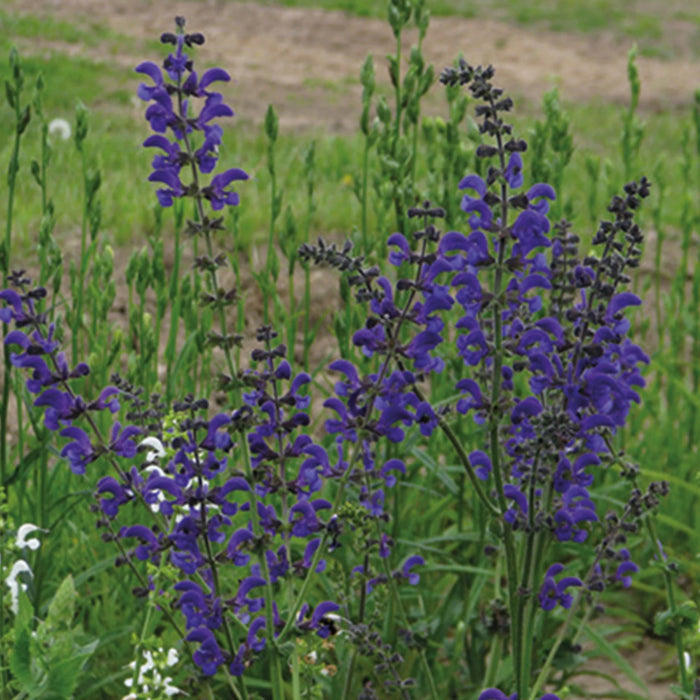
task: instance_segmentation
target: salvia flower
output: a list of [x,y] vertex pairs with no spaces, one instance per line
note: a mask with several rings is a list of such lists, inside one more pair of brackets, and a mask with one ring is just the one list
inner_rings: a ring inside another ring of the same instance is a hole
[[[162,34],[161,42],[175,45],[175,50],[164,60],[162,68],[149,60],[140,64],[134,70],[150,79],[152,84],[141,83],[137,95],[149,104],[145,116],[155,134],[146,139],[142,145],[159,149],[162,153],[155,155],[152,161],[153,170],[148,180],[164,185],[156,193],[162,207],[170,207],[175,199],[192,195],[200,202],[208,200],[213,210],[218,211],[227,206],[236,206],[239,202],[239,195],[228,187],[234,182],[248,179],[247,173],[237,167],[214,175],[206,186],[199,183],[199,176],[214,173],[224,130],[212,120],[234,116],[234,112],[224,101],[222,94],[209,89],[214,83],[231,81],[229,74],[221,68],[209,68],[200,77],[194,69],[192,60],[186,52],[186,48],[204,43],[204,37],[198,33],[184,33],[184,21],[181,17],[175,33]],[[193,182],[182,182],[182,171],[186,166],[191,170]],[[197,116],[192,115],[195,100],[204,100]],[[201,143],[196,148],[192,138],[194,132],[202,132]]]

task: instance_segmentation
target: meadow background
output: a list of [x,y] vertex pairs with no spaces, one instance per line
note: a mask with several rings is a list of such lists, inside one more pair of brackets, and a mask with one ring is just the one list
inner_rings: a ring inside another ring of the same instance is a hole
[[[288,319],[290,299],[311,318],[309,329],[299,320],[297,359],[312,366],[348,344],[348,330],[355,320],[336,276],[314,271],[308,299],[287,278],[292,243],[321,236],[340,242],[348,236],[383,264],[383,242],[397,223],[379,205],[363,210],[360,201],[365,140],[359,128],[362,105],[361,67],[367,54],[374,54],[378,96],[392,97],[385,56],[395,50],[382,3],[349,0],[283,3],[187,2],[9,0],[0,5],[0,81],[11,77],[6,58],[14,45],[22,58],[28,100],[41,73],[44,119],[64,118],[75,128],[76,103],[87,107],[89,128],[82,152],[54,135],[47,188],[55,208],[49,231],[41,222],[47,205],[27,171],[40,152],[40,131],[30,125],[20,157],[22,171],[14,216],[11,261],[33,273],[51,268],[68,291],[71,266],[79,277],[85,228],[93,242],[84,313],[89,314],[87,348],[104,376],[115,361],[146,382],[165,373],[158,349],[172,342],[165,320],[148,339],[143,311],[158,319],[158,290],[190,259],[175,240],[173,216],[159,212],[152,189],[145,181],[151,155],[139,146],[148,133],[132,67],[163,52],[156,39],[178,13],[188,18],[188,27],[206,33],[206,63],[226,67],[234,81],[222,90],[237,114],[233,124],[225,126],[223,165],[244,168],[255,178],[239,188],[243,200],[222,244],[241,264],[234,272],[246,302],[240,331],[253,330],[263,318]],[[672,487],[658,517],[659,532],[668,556],[678,562],[681,600],[697,601],[700,590],[700,479],[700,237],[700,11],[693,0],[612,0],[490,1],[437,0],[427,4],[432,16],[422,51],[437,73],[461,51],[472,64],[493,63],[498,80],[516,99],[515,127],[541,150],[525,162],[532,179],[548,178],[558,190],[557,213],[567,217],[584,240],[593,235],[601,208],[624,181],[647,174],[654,186],[640,219],[647,236],[645,260],[633,285],[647,303],[633,318],[636,338],[652,355],[646,392],[621,439],[646,480],[667,479]],[[91,490],[39,444],[6,481],[15,522],[31,521],[51,532],[30,563],[35,573],[32,591],[37,609],[44,608],[65,576],[72,572],[80,596],[76,613],[86,638],[101,639],[75,697],[117,697],[129,662],[139,603],[130,595],[133,582],[113,571],[114,551],[101,540],[87,507]],[[592,667],[596,674],[609,674],[639,695],[660,698],[674,672],[671,650],[653,638],[653,615],[665,606],[661,577],[649,566],[609,607],[602,629],[617,646],[590,650],[590,656],[612,656]],[[442,89],[434,85],[423,102],[415,178],[429,193],[440,192],[447,184],[435,181],[435,172],[447,172],[449,106]],[[9,106],[0,105],[0,164],[10,161],[14,130]],[[20,451],[32,428],[14,406],[8,424],[12,448]],[[464,488],[447,464],[427,490],[432,495]],[[86,212],[83,186],[99,170],[100,213]],[[437,568],[425,580],[426,589],[448,590],[460,576]],[[608,678],[588,680],[587,690],[613,697]],[[597,486],[603,499],[617,500],[621,493],[612,479]],[[437,530],[422,536],[426,552],[447,534]],[[453,156],[466,172],[474,164],[465,148]],[[59,248],[63,253],[63,266],[40,258]],[[279,119],[277,138],[271,139],[270,103]],[[279,200],[279,217],[270,221],[270,198]],[[190,339],[186,320],[176,335],[184,343]],[[407,32],[404,49],[407,56],[417,33]],[[6,196],[0,196],[0,223],[6,220]],[[651,560],[651,551],[634,553],[638,562]],[[200,381],[206,383],[207,366],[199,367]],[[144,276],[150,259],[161,261]],[[468,134],[468,117],[458,127]]]

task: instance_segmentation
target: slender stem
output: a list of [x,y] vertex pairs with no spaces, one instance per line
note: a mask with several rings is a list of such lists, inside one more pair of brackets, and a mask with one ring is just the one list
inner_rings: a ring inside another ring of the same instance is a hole
[[83,291],[84,281],[88,263],[86,254],[87,240],[87,231],[90,203],[89,182],[87,162],[83,141],[79,146],[83,179],[83,191],[84,197],[81,229],[80,260],[78,266],[78,279],[77,288],[73,290],[75,303],[72,333],[72,358],[74,364],[78,362],[79,331],[82,327],[82,308],[84,295]]
[[[355,645],[352,650],[347,670],[343,689],[342,700],[349,700],[354,678],[354,670],[359,651],[357,646]],[[359,610],[357,618],[358,625],[363,623],[365,616],[366,594],[366,582],[362,580],[361,585]],[[369,554],[365,553],[363,564],[363,572],[366,578],[369,576]]]
[[[454,448],[478,498],[490,513],[495,516],[501,513],[486,495],[466,452],[461,442],[450,425],[442,415],[437,414],[438,424]],[[418,386],[414,384],[412,389],[420,401],[426,400]],[[404,369],[404,364],[399,361],[397,363],[400,369]]]
[[492,646],[485,678],[483,683],[484,687],[492,687],[495,683],[498,672],[501,662],[504,638],[500,634],[496,636]]
[[[194,198],[199,219],[203,223],[207,220],[203,204],[203,197],[200,191],[199,176],[192,146],[187,130],[183,128],[183,140],[190,164],[195,192]],[[221,333],[224,338],[223,348],[229,373],[232,378],[237,377],[236,365],[230,345],[225,341],[227,337],[227,327],[225,309],[217,303],[216,307]],[[212,295],[216,295],[219,288],[218,277],[215,269],[209,268],[207,274],[209,282],[209,289]],[[187,117],[184,106],[181,77],[178,78],[177,92],[180,118],[185,122]],[[208,226],[203,226],[203,234],[208,255],[213,261],[214,257],[211,232]],[[233,396],[237,396],[236,390]]]
[[656,532],[655,525],[651,517],[646,517],[645,523],[652,541],[657,551],[662,567],[667,597],[672,619],[674,620],[674,639],[678,661],[681,687],[686,692],[691,692],[692,684],[688,676],[684,657],[683,636],[683,632],[677,616],[678,612],[671,573],[668,567],[665,563],[665,556]]
[[[21,135],[22,110],[20,105],[21,81],[16,78],[14,82],[15,95],[14,99],[15,135],[12,153],[8,167],[7,182],[7,210],[3,251],[0,258],[2,278],[0,284],[4,285],[5,281],[11,270],[11,250],[14,201],[17,177],[20,165],[19,158]],[[8,406],[9,402],[11,366],[8,351],[3,342],[4,354],[4,376],[2,396],[2,403],[0,407],[0,485],[4,485],[8,474],[9,462],[7,429]],[[19,61],[13,48],[10,61]],[[3,323],[3,340],[6,334],[6,327]],[[2,620],[0,620],[0,633],[2,630]],[[4,670],[2,674],[4,680]]]
[[[499,437],[499,426],[502,412],[499,407],[503,356],[502,317],[502,289],[505,254],[507,245],[508,211],[507,183],[502,175],[500,185],[500,199],[501,219],[497,261],[495,269],[493,292],[493,316],[494,348],[491,395],[491,411],[489,423],[489,433],[490,453],[497,495],[501,512],[505,513],[507,509],[501,461],[501,449]],[[518,573],[513,532],[509,524],[502,522],[502,534],[505,550],[507,571],[508,599],[512,630],[513,665],[519,698],[526,696],[527,681],[521,677],[521,650],[520,607],[522,602],[518,593]],[[496,133],[497,147],[500,160],[501,172],[505,171],[505,152],[500,128]],[[495,114],[494,102],[492,97],[490,102]]]
[[[409,630],[410,624],[398,592],[396,581],[392,575],[387,559],[383,558],[381,559],[388,582],[394,603],[398,611],[402,624]],[[430,666],[423,648],[419,652],[424,672],[427,678],[430,691],[430,696],[433,700],[437,700],[440,696],[437,690]],[[380,526],[376,523],[377,528]]]
[[363,251],[366,255],[368,251],[368,239],[367,204],[368,182],[369,154],[370,145],[369,140],[369,136],[365,136],[365,145],[363,154],[362,177],[361,206],[362,237],[363,243]]
[[[284,696],[282,674],[278,644],[281,639],[281,633],[276,645],[275,638],[275,629],[273,615],[273,594],[270,573],[267,559],[263,551],[256,547],[256,553],[265,581],[264,589],[266,629],[268,642],[267,646],[270,656],[270,667],[274,700],[282,700]],[[242,442],[244,454],[244,462],[247,480],[251,485],[251,489],[248,493],[253,531],[257,542],[261,541],[263,533],[257,508],[258,501],[255,494],[250,453],[247,442],[244,438]]]
[[560,628],[559,632],[542,668],[535,681],[529,695],[529,700],[537,700],[537,696],[547,678],[556,654],[570,627],[580,603],[584,597],[583,593],[579,592],[570,608],[563,624]]
[[[533,646],[536,636],[533,632],[535,618],[538,608],[536,603],[535,588],[541,579],[544,554],[548,541],[549,532],[545,530],[539,530],[534,537],[534,549],[531,556],[533,560],[530,566],[530,576],[523,585],[531,591],[527,613],[524,619],[522,630],[523,645],[522,656],[523,677],[530,679]],[[542,502],[544,503],[543,512],[550,512],[553,493],[551,479],[545,484],[545,491]]]

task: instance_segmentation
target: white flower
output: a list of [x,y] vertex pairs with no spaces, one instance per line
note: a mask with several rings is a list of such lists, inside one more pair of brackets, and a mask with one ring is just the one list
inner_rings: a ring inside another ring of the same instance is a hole
[[164,680],[163,690],[168,697],[185,692],[170,684],[172,678],[167,676]]
[[34,538],[27,539],[27,536],[33,532],[38,531],[46,532],[47,531],[30,523],[27,523],[19,527],[16,540],[16,546],[19,548],[27,547],[32,550],[36,550],[40,546],[40,542],[38,539]]
[[48,124],[48,132],[49,136],[57,135],[63,141],[70,139],[72,131],[69,122],[61,118],[55,118]]
[[146,446],[154,449],[146,454],[146,462],[152,462],[166,455],[164,447],[161,441],[154,437],[148,437],[139,443],[139,447]]
[[683,654],[684,664],[687,671],[691,671],[692,667],[692,660],[690,654],[687,652],[683,652]]
[[174,648],[170,648],[168,652],[167,659],[166,663],[168,667],[175,665],[179,659],[178,651]]
[[26,572],[32,574],[30,567],[24,560],[17,560],[14,564],[9,574],[5,580],[6,584],[10,590],[11,600],[11,609],[14,614],[18,614],[19,610],[19,589],[21,585],[22,590],[26,590],[27,586],[23,583],[17,581],[17,578],[20,573]]
[[[183,691],[172,685],[172,676],[163,677],[160,671],[166,666],[173,666],[178,660],[178,654],[175,649],[169,648],[166,659],[162,647],[155,654],[147,650],[141,651],[145,662],[140,665],[136,682],[142,692],[152,697],[160,698],[164,695],[168,697],[181,693],[187,695]],[[130,689],[133,685],[133,676],[124,680],[124,684]],[[131,700],[137,696],[132,693],[121,700]],[[127,666],[133,670],[135,668],[136,662],[134,661]]]

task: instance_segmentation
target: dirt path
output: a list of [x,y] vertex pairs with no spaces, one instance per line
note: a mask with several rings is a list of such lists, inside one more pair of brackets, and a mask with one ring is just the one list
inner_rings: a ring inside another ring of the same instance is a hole
[[[378,80],[388,84],[384,56],[394,50],[392,33],[386,21],[354,17],[338,12],[212,0],[166,2],[138,0],[9,0],[8,6],[19,12],[49,15],[87,26],[97,23],[138,40],[152,39],[170,28],[175,14],[186,16],[192,29],[204,31],[208,41],[206,60],[225,67],[235,79],[227,94],[241,119],[261,122],[268,104],[275,103],[282,129],[319,128],[336,133],[356,130],[360,106],[359,68],[369,52],[375,56]],[[623,103],[627,100],[626,57],[632,40],[621,41],[611,36],[555,34],[482,20],[434,17],[431,21],[423,52],[438,72],[462,51],[471,63],[492,63],[497,67],[500,84],[512,93],[536,102],[556,82],[566,98],[577,100],[598,99]],[[690,103],[693,89],[700,84],[700,62],[687,60],[669,61],[643,57],[637,59],[642,83],[642,107],[649,108]],[[69,49],[132,68],[147,54],[132,55],[113,45],[85,49],[74,45]],[[417,39],[411,32],[404,44],[409,48]],[[434,102],[442,107],[442,97],[437,93]]]

